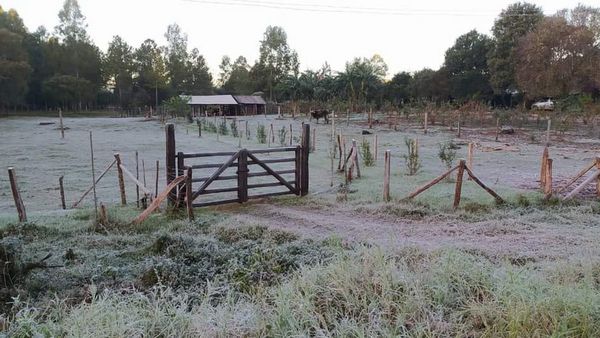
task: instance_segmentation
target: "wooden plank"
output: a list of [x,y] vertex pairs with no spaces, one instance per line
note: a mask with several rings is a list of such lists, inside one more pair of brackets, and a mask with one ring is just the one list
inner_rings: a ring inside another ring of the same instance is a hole
[[123,172],[121,168],[121,160],[119,152],[114,154],[116,165],[117,163],[118,174],[118,178],[119,186],[121,201],[121,205],[124,206],[126,205],[126,198],[125,185],[124,181]]
[[465,162],[466,161],[461,159],[459,163],[456,182],[453,206],[455,209],[458,208],[461,199],[462,185],[464,173],[464,170],[466,166]]
[[600,177],[600,171],[597,171],[590,176],[591,177],[586,178],[583,182],[567,195],[563,198],[563,201],[570,199],[574,197],[578,194],[588,185]]
[[556,190],[556,193],[560,193],[570,186],[583,176],[593,168],[596,166],[596,161],[598,161],[598,158],[597,160],[590,163],[579,172],[572,178],[563,186]]
[[234,192],[238,191],[238,187],[231,187],[227,188],[223,188],[211,189],[206,189],[202,191],[200,195],[205,195],[221,193],[230,192]]
[[[260,162],[264,164],[273,163],[280,163],[295,162],[296,158],[294,157],[290,157],[288,158],[274,159],[270,159],[260,160]],[[254,165],[259,164],[255,161],[250,161],[249,160],[248,165]]]
[[182,176],[177,177],[171,181],[164,191],[161,192],[151,203],[146,210],[145,210],[133,220],[133,224],[139,224],[145,220],[150,214],[156,210],[165,199],[169,196],[171,191],[177,187],[180,183],[185,181],[186,177]]
[[295,188],[278,174],[273,170],[265,164],[264,164],[252,154],[253,153],[248,152],[248,157],[249,157],[253,160],[272,176],[273,176],[280,182],[284,185],[291,191],[295,194],[296,192]]
[[415,197],[421,193],[425,191],[434,185],[438,183],[451,174],[454,170],[458,169],[458,165],[451,169],[450,169],[444,173],[428,183],[418,188],[406,197],[406,199],[411,199]]
[[192,196],[193,199],[200,195],[201,192],[207,188],[210,183],[211,183],[221,174],[228,168],[231,167],[235,160],[236,161],[239,157],[240,151],[239,151],[231,157],[231,158],[221,165],[221,167],[212,174],[201,186]]
[[13,167],[9,167],[8,170],[10,185],[13,197],[18,214],[19,222],[27,222],[27,217],[25,207],[20,194],[17,183],[15,171]]
[[[273,187],[285,185],[280,182],[275,182],[273,183],[264,183],[254,184],[248,185],[248,189],[259,188]],[[291,184],[293,183],[289,182],[287,182]]]
[[60,176],[59,179],[59,189],[61,201],[61,206],[64,211],[66,209],[66,205],[64,189],[63,180],[64,180],[64,176]]
[[[295,169],[290,171],[294,172],[294,185],[296,189],[296,195],[300,196],[301,190],[301,174],[302,160],[301,155],[302,157],[302,151],[301,146],[297,146],[295,152],[296,159],[295,164]],[[282,170],[277,173],[282,174]]]
[[309,146],[310,134],[310,124],[305,124],[302,128],[302,155],[301,184],[301,196],[307,195],[309,190],[309,152],[310,144]]
[[124,173],[145,193],[143,194],[150,195],[153,193],[141,183],[125,166],[121,164],[120,167],[123,172]]
[[386,150],[384,156],[384,181],[383,194],[383,198],[385,202],[389,202],[390,200],[390,158],[391,154],[390,150]]
[[[209,153],[180,153],[176,156],[179,158],[181,156],[185,159],[192,158],[214,157],[225,156],[231,156],[235,154],[237,152],[213,152]],[[180,154],[181,154],[183,155],[179,155]]]
[[208,202],[196,203],[192,204],[193,207],[203,207],[219,205],[226,204],[237,203],[238,201],[237,197],[236,199],[232,199],[213,201]]
[[[138,151],[135,151],[136,169],[136,179],[139,183],[139,158]],[[139,209],[140,206],[140,196],[139,191],[140,193],[139,185],[137,185],[136,188],[136,204]]]
[[490,188],[486,186],[483,182],[476,177],[469,167],[464,168],[467,172],[470,178],[482,188],[486,191],[496,199],[498,203],[504,203],[504,200],[494,191]]
[[[191,167],[193,169],[201,169],[216,168],[220,168],[224,165],[221,163],[216,163],[214,164],[210,164],[194,165],[188,166]],[[237,162],[233,162],[227,167],[237,167]]]
[[247,202],[248,198],[248,152],[246,149],[242,149],[239,156],[238,160],[237,183],[237,187],[236,187],[239,203]]
[[[99,176],[96,180],[95,182],[96,186],[100,181],[110,169],[114,166],[117,161],[116,159],[109,164]],[[78,206],[81,202],[93,189],[93,185],[87,189],[77,202],[76,202],[72,205],[72,209]]]
[[278,148],[258,149],[255,150],[251,149],[247,151],[254,153],[253,154],[275,153],[278,152],[282,152],[295,151],[296,147],[278,147]]

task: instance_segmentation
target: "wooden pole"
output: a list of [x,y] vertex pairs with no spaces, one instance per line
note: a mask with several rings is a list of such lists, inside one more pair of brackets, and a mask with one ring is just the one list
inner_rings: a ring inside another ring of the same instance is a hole
[[[173,123],[167,124],[165,129],[166,131],[166,180],[167,186],[175,179],[176,175],[176,153],[175,132]],[[175,206],[177,195],[176,191],[170,190],[168,197],[168,206]]]
[[275,143],[275,137],[273,124],[271,122],[270,127],[271,139],[271,143]]
[[369,111],[368,118],[369,129],[372,129],[372,106]]
[[62,112],[61,108],[59,108],[59,115],[60,125],[61,137],[63,140],[65,136],[64,132],[64,128]]
[[411,193],[405,198],[407,199],[411,199],[417,196],[418,195],[444,179],[451,174],[454,170],[458,169],[459,165],[458,165],[451,169],[450,169],[444,173],[428,183],[418,188]]
[[238,185],[238,189],[237,194],[239,203],[243,203],[248,201],[248,172],[249,172],[247,163],[248,153],[247,149],[242,149],[239,154],[238,161],[238,169],[237,173]]
[[553,160],[549,158],[545,161],[547,161],[545,175],[545,183],[544,190],[545,198],[548,199],[552,196],[552,179],[552,164]]
[[548,146],[550,145],[550,141],[551,123],[551,119],[548,119],[547,123],[546,140],[546,146]]
[[541,159],[540,179],[540,185],[542,189],[545,187],[545,183],[547,167],[547,160],[549,157],[549,150],[547,146],[546,146],[543,151],[542,160]]
[[[596,183],[596,194],[600,199],[600,179],[598,179]],[[600,172],[600,159],[598,156],[595,161],[596,170]]]
[[309,151],[310,129],[310,124],[304,124],[302,131],[302,142],[303,140],[302,149],[302,168],[301,172],[302,176],[302,187],[301,196],[305,196],[308,194],[309,186]]
[[[312,146],[311,148],[313,153],[316,149],[316,127],[312,134]],[[335,156],[335,151],[334,154]]]
[[10,184],[13,197],[18,214],[19,220],[21,222],[27,222],[27,217],[25,207],[20,194],[17,183],[15,171],[13,167],[9,167],[8,170]]
[[121,167],[121,160],[119,152],[114,154],[118,172],[118,177],[119,187],[121,199],[121,205],[124,206],[126,205],[126,198],[125,185],[124,180],[123,171]]
[[[292,146],[293,144],[293,133],[292,124],[290,124],[289,131],[290,129],[289,145]],[[310,140],[306,140],[306,143],[309,147],[309,144]],[[303,142],[305,142],[304,138],[302,141]]]
[[347,110],[346,114],[346,118],[347,126],[349,126],[349,120],[350,122],[349,114],[349,110]]
[[[139,158],[138,151],[135,152],[136,166],[136,180],[139,181]],[[136,204],[139,209],[140,206],[140,196],[139,187],[140,186],[136,185]],[[187,131],[187,128],[186,129]]]
[[95,214],[96,220],[98,217],[98,207],[96,191],[96,180],[95,176],[94,159],[93,146],[93,142],[92,131],[89,132],[90,138],[90,142],[91,158],[91,162],[93,189],[93,193],[95,210]]
[[459,207],[461,196],[462,186],[464,171],[466,164],[464,159],[461,159],[459,163],[456,182],[453,206],[455,209]]
[[99,223],[105,226],[108,225],[108,216],[106,208],[104,204],[102,203],[100,203],[100,208]]
[[[466,164],[468,168],[472,170],[473,168],[473,160],[474,148],[474,144],[471,142],[470,142],[467,147],[467,160]],[[468,180],[471,180],[471,178],[469,175]]]
[[185,183],[186,185],[186,206],[188,219],[189,221],[193,221],[194,220],[194,216],[192,200],[192,170],[189,166],[185,171],[185,175],[186,179]]
[[[96,186],[99,182],[103,177],[112,167],[116,162],[116,160],[113,160],[110,165],[107,166],[104,171],[100,174],[96,180]],[[80,198],[79,200],[72,205],[72,208],[75,208],[93,189],[93,185],[89,187]]]
[[360,168],[359,164],[358,153],[357,141],[354,139],[352,140],[353,156],[353,161],[355,165],[357,173],[357,178],[360,178],[361,176]]
[[247,140],[250,140],[250,130],[248,128],[248,120],[246,120],[245,123],[245,131]]
[[61,202],[61,206],[64,211],[66,208],[66,204],[64,191],[64,187],[63,182],[64,176],[60,176],[59,179],[59,187]]
[[428,112],[425,112],[424,115],[424,134],[427,134],[428,132]]
[[390,150],[386,150],[384,156],[384,181],[383,194],[383,198],[385,202],[389,202],[390,200],[390,157],[391,153]]
[[499,135],[500,129],[499,118],[497,118],[496,121],[496,126],[495,141],[498,142],[499,140]]
[[475,176],[469,167],[464,167],[467,172],[470,178],[482,188],[495,198],[498,203],[504,203],[504,201],[500,196],[487,186]]
[[374,136],[374,158],[376,162],[378,159],[378,136],[376,133]]
[[563,200],[567,200],[572,198],[578,194],[587,186],[595,180],[596,180],[600,178],[600,171],[595,171],[591,176],[587,178],[578,186],[571,192],[563,198]]
[[157,160],[156,163],[156,168],[155,185],[155,199],[158,195],[158,191],[159,173],[159,160]]
[[564,185],[556,190],[555,192],[558,193],[562,192],[564,190],[570,186],[574,183],[580,178],[597,165],[597,162],[600,161],[600,158],[596,158],[596,160],[592,162],[587,166],[584,168],[573,177]]
[[461,127],[460,116],[459,114],[458,127],[457,125],[458,129],[457,127],[458,132],[457,137],[460,138],[461,138]]

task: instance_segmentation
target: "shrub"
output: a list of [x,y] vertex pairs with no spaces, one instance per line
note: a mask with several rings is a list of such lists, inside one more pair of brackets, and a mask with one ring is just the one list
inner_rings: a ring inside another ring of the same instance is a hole
[[360,146],[360,150],[364,165],[367,167],[371,167],[375,165],[375,161],[370,149],[370,144],[367,139],[363,139]]
[[228,135],[229,131],[228,130],[227,123],[225,119],[223,119],[221,123],[219,125],[219,134],[222,135]]
[[234,120],[233,120],[230,125],[231,131],[232,136],[236,138],[240,137],[239,136],[239,132],[237,126],[237,122]]
[[263,144],[267,143],[267,136],[266,132],[265,127],[264,125],[258,125],[257,130],[257,139],[259,143]]
[[217,128],[214,122],[210,121],[205,121],[204,125],[204,130],[211,133],[215,133],[217,132]]
[[278,134],[279,142],[281,146],[285,146],[286,145],[287,135],[287,130],[285,126],[282,126],[280,130],[279,128]]
[[403,156],[405,160],[408,171],[407,174],[410,176],[415,175],[421,167],[421,163],[418,151],[418,143],[416,139],[405,138],[405,143],[407,147],[407,155]]
[[448,141],[450,142],[446,142],[439,144],[439,147],[438,156],[444,165],[449,169],[451,168],[457,154],[456,150],[454,150],[452,141]]

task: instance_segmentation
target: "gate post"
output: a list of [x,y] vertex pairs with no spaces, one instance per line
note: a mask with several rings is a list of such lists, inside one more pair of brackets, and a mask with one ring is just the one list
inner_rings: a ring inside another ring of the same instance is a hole
[[[175,135],[174,126],[172,123],[168,123],[165,128],[166,134],[166,174],[167,186],[175,179],[176,173],[176,157],[175,150],[176,152]],[[169,192],[168,199],[168,206],[175,206],[177,195],[176,191],[172,190],[174,191]]]
[[295,173],[294,177],[295,179],[294,185],[296,189],[296,195],[300,196],[301,195],[302,187],[301,175],[302,171],[302,147],[298,145],[295,150]]
[[238,202],[243,203],[248,201],[248,173],[249,171],[247,166],[248,150],[243,148],[240,152],[238,159],[238,168],[237,172],[238,180]]
[[[181,176],[185,175],[184,168],[184,161],[183,152],[178,152],[176,156],[177,168],[177,176]],[[187,184],[183,183],[178,187],[178,196],[177,201],[179,201],[179,205],[176,207],[178,208],[182,206],[185,196],[187,196],[186,191]]]
[[300,195],[304,196],[308,194],[309,184],[309,161],[310,139],[310,124],[304,124],[302,128],[302,155],[301,178],[301,191]]

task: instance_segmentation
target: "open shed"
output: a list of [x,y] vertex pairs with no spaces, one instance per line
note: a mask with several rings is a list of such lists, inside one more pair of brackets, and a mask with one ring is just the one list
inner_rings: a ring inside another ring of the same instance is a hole
[[222,95],[203,95],[201,96],[190,96],[188,103],[190,106],[194,115],[202,115],[206,113],[209,115],[226,115],[230,116],[243,115],[254,115],[264,113],[266,108],[266,103],[262,97],[258,96],[244,96]]

